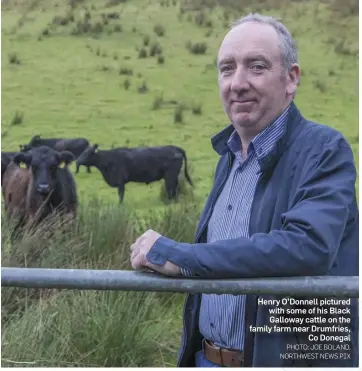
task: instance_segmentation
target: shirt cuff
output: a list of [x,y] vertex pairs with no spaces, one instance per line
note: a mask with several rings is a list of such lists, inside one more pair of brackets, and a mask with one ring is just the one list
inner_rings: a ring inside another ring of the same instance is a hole
[[[179,244],[177,242],[167,237],[161,236],[153,245],[150,250],[146,256],[150,263],[161,266],[165,264],[168,260],[172,262],[172,254],[175,258],[177,251],[174,247]],[[180,272],[182,276],[192,277],[192,276],[196,277],[197,275],[187,268],[185,268],[178,264],[174,263],[180,267]]]
[[164,265],[172,253],[172,248],[178,243],[173,240],[163,236],[160,236],[156,241],[151,248],[146,257],[152,264],[159,265],[161,266]]

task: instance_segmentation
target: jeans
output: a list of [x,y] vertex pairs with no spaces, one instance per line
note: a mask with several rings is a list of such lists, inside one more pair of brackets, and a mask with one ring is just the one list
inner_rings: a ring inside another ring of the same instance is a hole
[[195,356],[195,366],[198,367],[223,367],[210,361],[204,356],[204,352],[205,351],[201,350],[197,352]]

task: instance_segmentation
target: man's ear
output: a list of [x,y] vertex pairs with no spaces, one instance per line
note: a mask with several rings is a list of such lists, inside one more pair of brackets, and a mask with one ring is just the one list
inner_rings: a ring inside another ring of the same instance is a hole
[[20,153],[16,153],[13,158],[13,162],[18,166],[20,167],[21,163],[23,163],[25,164],[27,168],[29,168],[31,163],[32,158],[32,154],[31,153],[19,152]]
[[300,74],[301,71],[299,65],[295,63],[292,66],[288,72],[287,75],[287,95],[295,95],[298,84],[299,86]]

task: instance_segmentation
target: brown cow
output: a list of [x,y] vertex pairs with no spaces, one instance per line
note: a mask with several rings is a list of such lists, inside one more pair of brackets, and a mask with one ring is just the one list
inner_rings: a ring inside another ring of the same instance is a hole
[[25,205],[27,188],[29,183],[30,177],[30,172],[25,168],[21,168],[13,162],[9,162],[9,163],[3,176],[2,177],[2,190],[4,201],[4,205],[7,215],[13,217],[17,217],[23,219],[25,212]]
[[[5,203],[5,209],[8,216],[16,216],[20,218],[21,224],[33,223],[37,224],[50,214],[54,209],[63,214],[67,214],[72,219],[76,216],[77,200],[77,196],[76,187],[73,176],[66,166],[74,160],[74,155],[68,151],[58,152],[51,148],[46,146],[41,146],[32,149],[31,152],[20,152],[15,155],[12,162],[7,166],[2,184],[2,190]],[[27,168],[20,168],[21,163],[25,164]],[[65,164],[64,168],[60,168],[61,163]]]
[[[3,177],[6,170],[13,157],[17,152],[3,152],[2,150],[1,155],[1,178],[3,181]],[[2,181],[1,182],[2,184]]]

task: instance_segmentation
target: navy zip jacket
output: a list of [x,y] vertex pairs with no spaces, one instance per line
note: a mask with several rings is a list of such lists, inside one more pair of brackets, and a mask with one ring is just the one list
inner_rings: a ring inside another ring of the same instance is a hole
[[[355,190],[356,172],[352,150],[344,137],[335,129],[306,120],[292,101],[284,132],[269,155],[260,159],[261,175],[258,182],[252,207],[248,239],[244,237],[210,243],[206,243],[207,226],[217,198],[226,182],[232,164],[233,156],[226,143],[233,130],[231,124],[212,139],[213,146],[220,156],[215,175],[214,185],[201,215],[194,243],[179,243],[163,236],[158,239],[147,255],[151,263],[163,265],[167,260],[204,278],[235,278],[301,276],[358,276],[358,212]],[[245,347],[244,367],[285,367],[289,366],[332,367],[354,367],[358,365],[358,314],[357,299],[352,299],[349,307],[351,323],[347,324],[334,323],[348,328],[350,340],[330,341],[312,341],[307,338],[310,333],[300,332],[276,333],[250,332],[248,327],[270,325],[270,306],[258,305],[258,299],[283,299],[279,296],[265,295],[248,295],[246,303]],[[185,302],[183,336],[178,359],[178,367],[194,367],[194,353],[201,349],[201,336],[198,330],[198,319],[201,294],[188,294]],[[332,324],[317,324],[325,335],[335,335],[322,329]],[[337,322],[342,315],[330,314]],[[285,353],[298,353],[288,357]],[[313,299],[311,296],[297,299]],[[315,316],[306,314],[305,319]],[[340,336],[348,334],[336,333]]]

